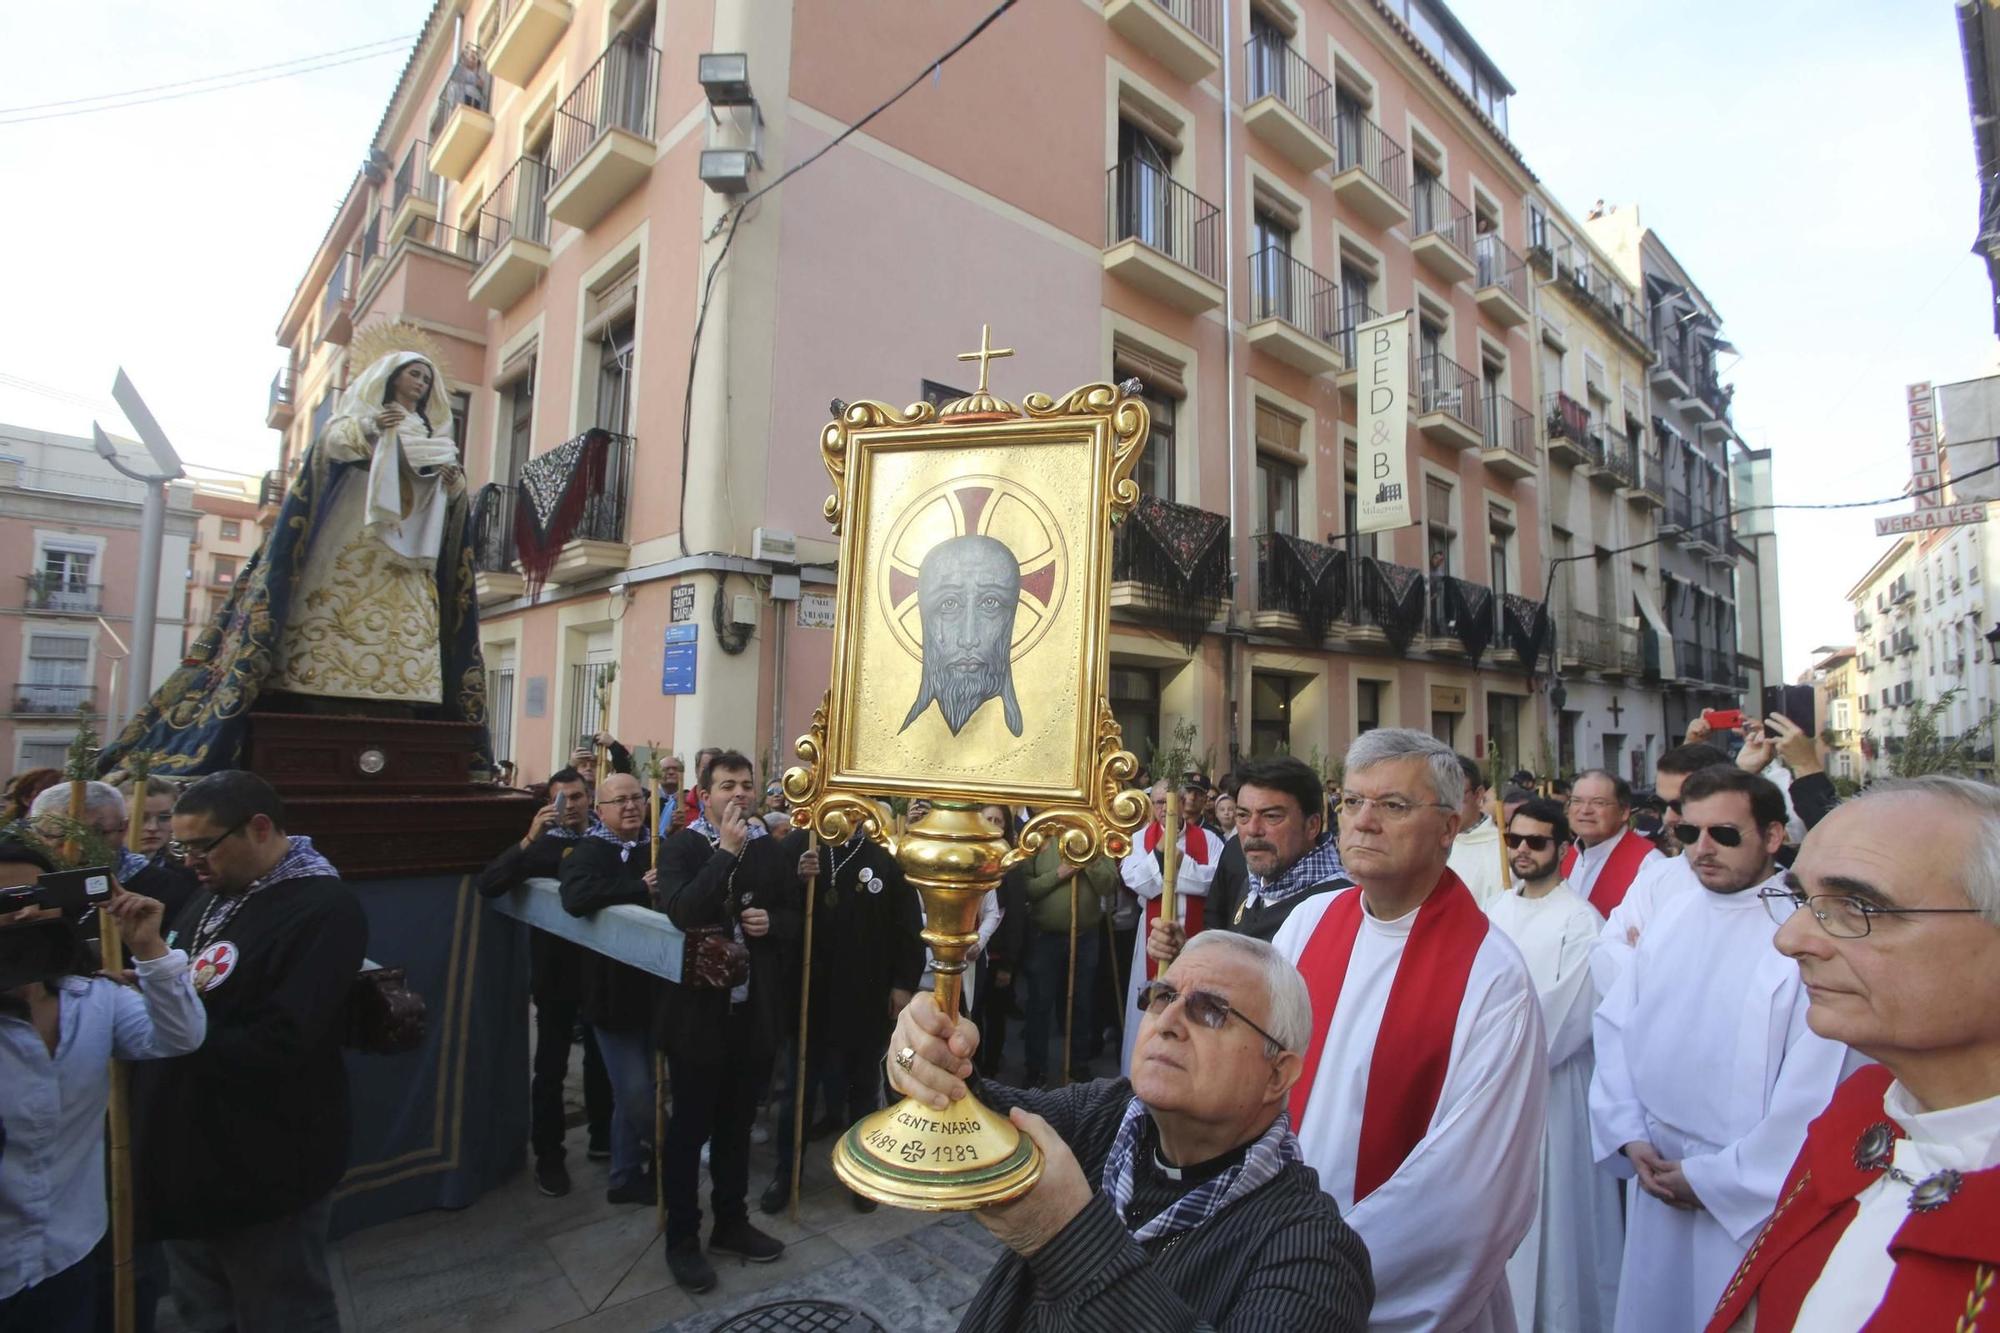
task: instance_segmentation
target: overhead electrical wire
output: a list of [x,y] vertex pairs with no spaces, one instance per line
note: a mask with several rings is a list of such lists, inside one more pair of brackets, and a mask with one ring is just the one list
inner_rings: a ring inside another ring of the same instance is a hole
[[167,102],[315,73],[404,51],[415,37],[407,35],[235,71],[97,95],[4,108],[0,108],[0,125],[11,125],[78,116]]

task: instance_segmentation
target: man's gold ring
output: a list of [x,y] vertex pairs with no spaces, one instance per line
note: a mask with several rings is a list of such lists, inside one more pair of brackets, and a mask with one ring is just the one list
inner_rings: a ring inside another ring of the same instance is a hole
[[914,1047],[906,1046],[895,1053],[893,1059],[897,1066],[907,1073],[912,1069],[916,1054]]

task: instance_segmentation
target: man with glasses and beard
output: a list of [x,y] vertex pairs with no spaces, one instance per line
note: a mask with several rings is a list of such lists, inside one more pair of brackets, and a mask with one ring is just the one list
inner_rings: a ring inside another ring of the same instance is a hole
[[1677,895],[1650,926],[1594,1018],[1596,1069],[1590,1092],[1593,1150],[1602,1166],[1633,1178],[1615,1324],[1620,1333],[1682,1333],[1705,1320],[1773,1208],[1809,1121],[1825,1107],[1844,1071],[1848,1049],[1808,1029],[1808,997],[1797,966],[1771,946],[1778,929],[1758,895],[1783,883],[1775,856],[1785,839],[1786,802],[1776,785],[1734,767],[1709,767],[1687,778],[1675,835],[1703,892]]
[[258,1333],[339,1328],[326,1253],[332,1190],[346,1168],[351,1119],[342,1044],[349,993],[366,951],[368,927],[359,902],[306,837],[286,834],[283,800],[261,777],[228,770],[204,778],[181,794],[173,811],[171,852],[194,870],[199,887],[167,942],[188,952],[193,983],[207,1012],[207,1040],[193,1053],[135,1068],[135,1167],[144,1229],[166,1240],[175,1304],[188,1327]]
[[1564,879],[1601,914],[1609,915],[1620,903],[1643,867],[1660,859],[1660,853],[1647,838],[1628,827],[1631,811],[1631,787],[1624,779],[1602,769],[1589,769],[1578,775],[1565,807],[1577,841],[1565,854],[1561,866]]
[[1777,1329],[1968,1329],[1994,1308],[2000,1259],[2000,792],[1987,783],[1933,776],[1879,785],[1828,814],[1810,833],[1783,888],[1765,890],[1765,901],[1782,925],[1773,943],[1799,966],[1813,1031],[1882,1061],[1854,1073],[1812,1125],[1780,1196],[1781,1205],[1708,1326],[1712,1333]]
[[1616,1181],[1596,1168],[1591,1146],[1588,1095],[1593,1067],[1591,1020],[1599,999],[1586,962],[1603,918],[1563,882],[1557,865],[1570,831],[1561,803],[1542,797],[1525,800],[1508,821],[1505,839],[1515,886],[1486,904],[1487,915],[1519,946],[1537,991],[1548,1041],[1549,1088],[1538,1219],[1508,1263],[1508,1280],[1520,1329],[1602,1329],[1610,1326],[1622,1248],[1623,1223]]

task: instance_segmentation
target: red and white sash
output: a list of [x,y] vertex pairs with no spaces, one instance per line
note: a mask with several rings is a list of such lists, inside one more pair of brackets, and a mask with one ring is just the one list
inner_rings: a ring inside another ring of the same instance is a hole
[[[1186,936],[1191,938],[1204,928],[1206,883],[1209,876],[1202,876],[1199,893],[1177,892],[1177,910]],[[1188,824],[1183,828],[1183,858],[1200,866],[1209,867],[1211,863],[1207,831],[1198,825]],[[1139,936],[1139,950],[1143,955],[1145,940],[1161,914],[1161,895],[1144,898],[1144,917]],[[1156,856],[1163,834],[1162,824],[1156,820],[1147,829],[1143,837],[1143,852],[1149,856]],[[1148,979],[1156,978],[1160,970],[1159,960],[1147,956],[1146,975]],[[1196,876],[1177,877],[1177,883],[1185,889]]]
[[[1371,1056],[1356,1163],[1354,1202],[1358,1204],[1394,1174],[1429,1129],[1448,1070],[1451,1047],[1469,974],[1491,924],[1464,883],[1448,868],[1421,907],[1400,958]],[[1314,1033],[1289,1105],[1293,1124],[1302,1124],[1361,925],[1363,890],[1338,892],[1323,914],[1297,963],[1313,1001]]]
[[[1622,832],[1592,886],[1588,901],[1605,917],[1621,903],[1641,866],[1649,855],[1657,850],[1647,839],[1628,829]],[[1578,846],[1572,843],[1563,855],[1560,872],[1567,880],[1581,856]]]

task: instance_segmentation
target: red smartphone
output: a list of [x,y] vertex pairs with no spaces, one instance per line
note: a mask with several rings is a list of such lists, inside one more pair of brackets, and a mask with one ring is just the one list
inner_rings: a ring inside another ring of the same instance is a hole
[[1702,718],[1711,730],[1718,731],[1736,730],[1743,726],[1744,716],[1742,709],[1713,710],[1703,710]]

